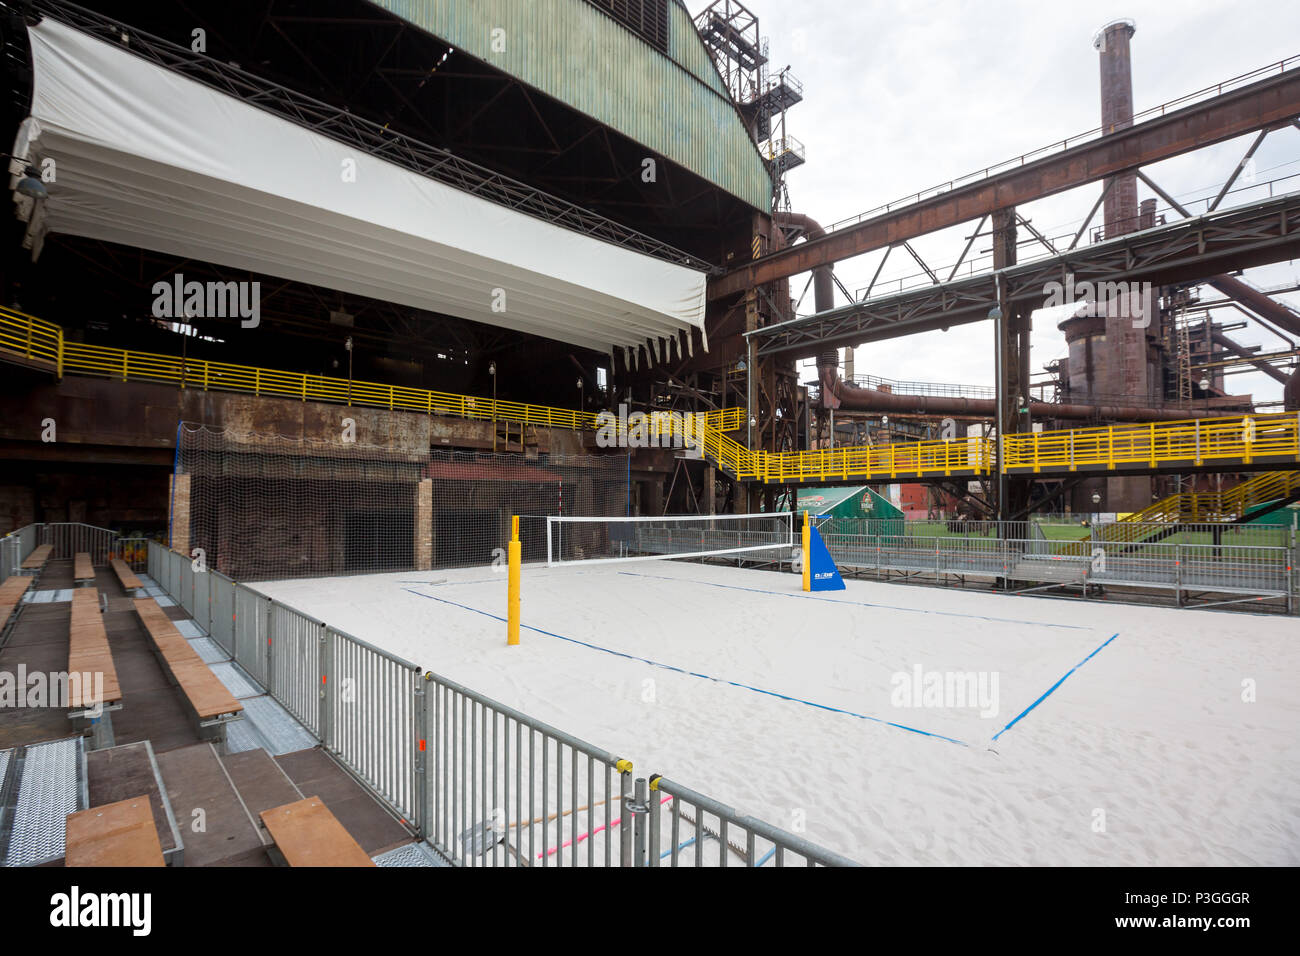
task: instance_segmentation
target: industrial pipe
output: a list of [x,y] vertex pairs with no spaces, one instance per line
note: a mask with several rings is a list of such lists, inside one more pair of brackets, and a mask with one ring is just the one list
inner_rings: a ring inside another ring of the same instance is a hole
[[[818,356],[819,380],[824,394],[832,394],[844,409],[857,411],[990,418],[996,416],[996,400],[943,396],[907,395],[858,386],[840,380],[837,351],[826,351]],[[1137,406],[1122,406],[1063,404],[1030,401],[1029,406],[1030,415],[1036,420],[1050,419],[1140,421],[1175,421],[1196,418],[1220,417],[1225,414],[1223,409],[1193,409],[1186,407],[1160,409]]]
[[[834,309],[834,290],[831,264],[813,269],[814,310],[819,313]],[[805,240],[819,239],[825,235],[824,228],[805,214],[778,212],[773,215],[773,223],[778,226],[802,229]]]

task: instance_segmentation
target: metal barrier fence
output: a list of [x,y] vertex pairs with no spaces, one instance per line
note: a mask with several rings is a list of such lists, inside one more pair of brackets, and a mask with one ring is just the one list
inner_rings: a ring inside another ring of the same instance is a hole
[[[657,866],[661,855],[675,865],[683,858],[683,846],[661,842],[682,836],[681,824],[700,825],[700,844],[714,831],[745,833],[751,850],[760,842],[784,866],[787,855],[824,865],[857,864],[660,777],[650,778],[664,796],[645,800],[646,779],[635,780],[642,799],[635,799],[632,763],[400,658],[213,571],[196,571],[190,558],[150,541],[146,565],[151,578],[189,610],[207,615],[211,636],[369,790],[395,810],[410,828],[458,866]],[[666,831],[658,826],[663,803],[672,801],[672,824]],[[695,865],[728,865],[728,860],[709,861],[700,855]],[[743,865],[761,865],[751,852]]]
[[[741,816],[732,808],[661,776],[650,777],[647,794],[646,780],[636,780],[636,806],[647,807],[649,818],[644,840],[639,830],[635,835],[634,866],[681,866],[683,851],[693,847],[692,866],[708,865],[730,866],[733,854],[742,866],[753,867],[762,866],[770,859],[777,868],[789,865],[820,866],[859,866],[855,862],[749,816]],[[668,812],[667,849],[661,849],[664,835],[663,802],[656,796],[662,793],[672,798]],[[718,848],[717,864],[709,864],[704,852],[705,837],[712,837]],[[684,820],[690,828],[685,839],[681,825]]]
[[117,536],[112,530],[81,523],[48,523],[39,525],[39,545],[53,545],[51,560],[74,558],[78,552],[88,553],[93,564],[100,565],[107,563],[110,554],[114,553]]
[[1136,542],[1162,540],[1188,544],[1217,543],[1260,546],[1286,547],[1291,545],[1295,530],[1285,525],[1176,522],[1090,521],[1084,516],[1076,516],[1072,522],[1034,518],[1028,520],[1010,521],[943,519],[861,518],[824,517],[816,520],[821,534],[877,535],[925,538],[945,537],[954,538],[1019,539],[1037,538],[1057,542]]
[[322,684],[328,686],[329,673],[322,667],[321,648],[325,638],[325,623],[272,599],[269,608],[268,632],[269,636],[269,682],[265,687],[292,715],[318,738],[324,740],[320,719],[320,707],[323,695]]
[[12,532],[0,540],[0,581],[19,573],[22,564],[36,547],[38,532],[38,525],[29,525]]
[[1180,605],[1189,592],[1286,597],[1288,611],[1296,611],[1300,580],[1296,572],[1296,547],[1294,539],[1285,546],[1226,543],[1187,543],[1168,541],[1063,541],[1037,537],[1028,539],[845,534],[829,531],[822,536],[835,562],[844,570],[932,574],[937,577],[958,576],[988,577],[1028,583],[1109,585],[1173,591]]
[[427,674],[424,681],[425,723],[430,733],[428,766],[428,836],[435,847],[455,863],[471,866],[628,866],[632,839],[631,763],[442,677]]
[[147,538],[137,536],[121,537],[110,529],[77,522],[33,523],[17,529],[0,539],[0,580],[17,573],[22,563],[38,545],[52,545],[51,560],[72,559],[79,552],[89,553],[93,564],[105,565],[111,557],[122,557],[134,571],[146,570],[148,562]]
[[415,665],[332,627],[325,627],[318,663],[322,677],[318,738],[373,792],[381,795],[418,832],[425,833],[426,810],[422,799],[424,734],[422,723],[424,706],[420,672]]

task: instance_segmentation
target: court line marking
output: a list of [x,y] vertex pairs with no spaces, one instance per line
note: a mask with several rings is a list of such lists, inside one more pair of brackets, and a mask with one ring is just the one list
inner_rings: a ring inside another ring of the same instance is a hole
[[1003,623],[1012,623],[1064,629],[1094,630],[1090,626],[1061,624],[986,616],[981,615],[853,601],[824,597],[814,597],[801,592],[791,592],[740,586],[692,579],[624,571],[618,574],[702,585],[726,589],[736,590],[854,606],[973,619]]
[[1081,661],[1064,674],[1060,679],[994,736],[991,741],[997,741],[1000,736],[1015,725],[1065,682],[1065,680],[1097,654],[1105,647],[1119,636],[1118,631],[1096,648]]
[[[965,747],[969,746],[965,741],[926,731],[880,718],[814,702],[758,687],[690,670],[615,650],[525,624],[521,622],[519,627],[530,631],[628,659],[682,674],[736,687],[761,694],[823,710],[894,727],[909,732],[950,742]],[[415,595],[462,609],[505,623],[505,618],[485,610],[418,591],[408,587],[403,590]]]

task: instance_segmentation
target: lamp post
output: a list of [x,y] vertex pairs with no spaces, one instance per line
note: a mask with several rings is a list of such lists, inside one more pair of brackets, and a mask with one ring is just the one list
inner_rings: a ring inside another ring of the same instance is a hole
[[351,406],[351,396],[353,372],[353,363],[352,359],[353,345],[352,337],[348,336],[345,340],[344,346],[348,356],[348,387],[347,391],[348,405]]
[[1094,506],[1093,519],[1094,526],[1098,520],[1099,510],[1099,505],[1102,499],[1099,492],[1094,491],[1091,497],[1092,502]]
[[495,361],[490,361],[488,368],[488,372],[492,380],[492,390],[493,394],[492,411],[493,433],[493,451],[495,454],[497,447],[497,392],[496,365]]

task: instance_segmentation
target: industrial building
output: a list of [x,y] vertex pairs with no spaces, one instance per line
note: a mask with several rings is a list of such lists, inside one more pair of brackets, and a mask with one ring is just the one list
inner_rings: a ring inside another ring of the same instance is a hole
[[[123,0],[7,0],[0,7],[5,76],[3,106],[13,211],[0,244],[0,530],[0,584],[44,545],[59,590],[84,579],[73,554],[89,554],[118,601],[145,600],[120,576],[201,561],[231,587],[202,599],[209,629],[241,617],[235,582],[487,566],[519,538],[525,562],[551,560],[551,518],[757,515],[803,509],[808,490],[840,489],[903,540],[911,518],[936,520],[946,536],[973,522],[1007,550],[979,566],[930,564],[941,583],[975,576],[997,589],[1100,586],[1018,547],[1037,515],[1128,517],[1126,528],[1077,534],[1057,557],[1086,559],[1094,546],[1136,548],[1195,526],[1275,521],[1300,495],[1300,314],[1241,274],[1300,254],[1300,191],[1236,200],[1240,170],[1267,136],[1294,136],[1300,122],[1300,60],[1234,79],[1205,94],[1136,113],[1130,61],[1142,51],[1133,21],[1107,23],[1096,36],[1101,114],[1094,132],[859,216],[846,196],[843,223],[820,224],[800,208],[788,174],[818,161],[796,137],[806,89],[745,4],[716,0],[693,14],[681,0],[246,0],[152,5]],[[895,382],[863,362],[875,342],[978,322],[997,361],[994,382]],[[1276,524],[1267,579],[1113,579],[1134,600],[1266,601],[1280,614],[1298,610],[1295,530]],[[1246,136],[1249,152],[1203,211],[1184,208],[1148,170],[1154,163]],[[845,289],[835,265],[880,251],[916,260],[921,280],[887,292]],[[1021,212],[1031,201],[1083,188],[1095,203],[1070,241],[1042,234]],[[1078,302],[1061,323],[1069,355],[1037,370],[1029,361],[1035,311]],[[918,576],[905,545],[838,551],[862,574]],[[955,225],[971,230],[956,264],[927,264],[910,242]],[[367,857],[402,842],[388,819],[357,814]],[[346,769],[410,822],[427,794],[395,796],[350,763]],[[1232,391],[1232,374],[1260,370],[1282,389],[1278,402]],[[578,560],[601,546],[579,529],[559,547]],[[1278,338],[1275,350],[1244,345],[1237,332],[1248,324]],[[146,735],[129,706],[116,726],[122,740]],[[305,759],[288,774],[296,785],[321,770]],[[642,441],[629,440],[628,414],[650,423]],[[322,739],[337,729],[288,709]],[[621,417],[612,445],[598,427],[609,413]]]

